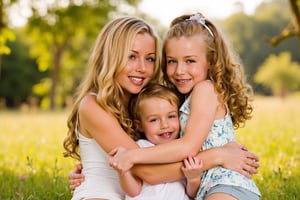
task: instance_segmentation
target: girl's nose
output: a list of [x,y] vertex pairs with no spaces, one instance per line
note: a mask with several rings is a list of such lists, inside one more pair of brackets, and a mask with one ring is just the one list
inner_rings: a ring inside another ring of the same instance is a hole
[[183,74],[184,72],[184,64],[182,63],[178,63],[177,67],[176,65],[176,69],[175,73],[178,74]]

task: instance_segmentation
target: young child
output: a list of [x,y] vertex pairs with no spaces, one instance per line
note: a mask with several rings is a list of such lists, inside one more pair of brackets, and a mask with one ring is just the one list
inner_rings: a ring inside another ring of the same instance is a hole
[[[163,144],[178,138],[180,130],[180,127],[178,110],[180,103],[178,96],[170,89],[162,85],[156,84],[148,84],[136,97],[131,100],[131,113],[134,120],[134,128],[143,135],[146,139],[140,139],[137,142],[140,147],[148,147]],[[190,157],[184,160],[184,166],[182,169],[187,181],[183,180],[152,185],[142,181],[141,179],[133,175],[130,170],[124,173],[119,171],[120,184],[127,195],[126,200],[143,200],[151,198],[157,200],[173,199],[188,200],[195,197],[200,184],[200,175],[203,170],[203,163],[196,158]]]
[[[213,23],[205,19],[202,14],[198,13],[192,15],[184,15],[174,19],[169,30],[166,35],[163,48],[163,71],[168,84],[173,86],[185,97],[185,101],[180,109],[181,138],[170,142],[152,147],[143,148],[119,152],[117,147],[110,154],[114,156],[111,162],[119,169],[126,171],[134,164],[139,163],[169,163],[178,161],[190,156],[196,155],[199,150],[203,151],[215,147],[219,147],[236,140],[234,129],[239,127],[245,123],[245,121],[251,118],[252,107],[249,102],[252,91],[251,87],[245,82],[242,66],[236,60],[222,36]],[[218,166],[208,170],[202,175],[200,188],[197,195],[196,199],[216,200],[214,199],[231,200],[239,199],[242,200],[256,200],[260,198],[260,193],[252,179],[248,179],[243,175],[232,170]]]

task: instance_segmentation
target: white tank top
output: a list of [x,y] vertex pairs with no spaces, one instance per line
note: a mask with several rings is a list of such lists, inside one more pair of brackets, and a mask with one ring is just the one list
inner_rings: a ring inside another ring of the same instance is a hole
[[[81,183],[81,185],[76,188],[73,195],[72,200],[76,200],[90,198],[102,198],[112,200],[122,200],[126,197],[120,186],[117,171],[110,167],[108,161],[108,155],[93,138],[88,138],[82,135],[77,129],[77,122],[75,129],[79,142],[81,160],[83,167],[82,173],[85,177],[85,181]],[[78,123],[78,116],[77,121]]]

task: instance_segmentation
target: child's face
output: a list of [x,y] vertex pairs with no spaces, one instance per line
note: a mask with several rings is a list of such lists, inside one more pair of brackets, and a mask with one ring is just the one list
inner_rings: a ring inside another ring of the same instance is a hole
[[169,80],[173,83],[180,93],[185,94],[190,93],[194,86],[199,82],[207,79],[207,75],[209,67],[209,64],[206,58],[206,46],[204,42],[201,38],[201,36],[184,37],[183,36],[179,38],[173,38],[169,39],[166,45],[167,67],[166,71],[168,76]]
[[132,46],[131,51],[129,56],[128,54],[128,60],[126,65],[117,77],[117,80],[120,85],[127,93],[131,94],[135,94],[139,93],[142,88],[147,84],[152,77],[154,72],[155,62],[155,54],[156,50],[155,41],[153,37],[147,33],[142,34],[137,34]]
[[141,101],[139,106],[140,108],[140,112],[141,120],[135,121],[137,127],[139,131],[144,133],[147,139],[154,144],[160,144],[168,142],[174,139],[178,138],[180,127],[178,112],[178,107],[175,105],[173,105],[168,101],[164,99],[156,97],[150,97],[152,98],[145,99]]

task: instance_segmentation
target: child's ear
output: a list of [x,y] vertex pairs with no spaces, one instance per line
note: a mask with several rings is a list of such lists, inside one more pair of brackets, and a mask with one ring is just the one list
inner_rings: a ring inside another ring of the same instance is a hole
[[141,122],[140,120],[134,120],[134,124],[137,130],[137,131],[142,132],[144,132],[142,127]]

